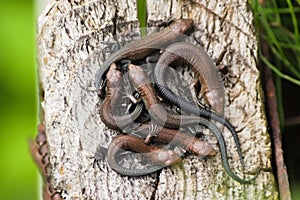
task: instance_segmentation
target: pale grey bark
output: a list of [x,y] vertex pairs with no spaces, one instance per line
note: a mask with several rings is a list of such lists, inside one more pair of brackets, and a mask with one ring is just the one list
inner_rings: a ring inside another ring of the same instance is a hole
[[[271,147],[265,114],[260,78],[260,73],[257,66],[257,41],[253,24],[253,17],[246,0],[240,1],[222,1],[198,0],[192,1],[148,0],[148,20],[154,21],[176,18],[189,18],[195,20],[195,35],[203,44],[206,51],[215,60],[220,58],[220,65],[228,67],[229,74],[224,81],[226,88],[226,101],[225,116],[236,127],[241,143],[246,167],[245,171],[250,179],[259,167],[263,169],[253,184],[244,185],[237,182],[228,176],[222,166],[219,152],[216,157],[204,159],[194,156],[187,156],[182,163],[173,167],[164,169],[161,173],[143,177],[131,178],[119,175],[110,169],[106,162],[100,163],[101,169],[92,167],[94,154],[98,145],[107,147],[111,140],[117,133],[106,128],[101,121],[99,115],[99,100],[94,89],[95,73],[103,61],[103,53],[107,46],[108,42],[112,42],[114,25],[117,27],[116,35],[124,34],[138,26],[136,4],[134,0],[103,1],[97,0],[63,0],[59,1],[50,1],[47,7],[38,19],[38,50],[39,72],[41,88],[44,92],[44,97],[41,101],[50,151],[51,174],[51,182],[54,188],[62,192],[62,196],[68,199],[149,199],[153,197],[157,199],[279,199],[271,164]],[[230,133],[226,129],[222,129],[228,146],[229,161],[234,171],[243,176],[234,143]],[[207,139],[218,149],[215,138],[208,132]]]

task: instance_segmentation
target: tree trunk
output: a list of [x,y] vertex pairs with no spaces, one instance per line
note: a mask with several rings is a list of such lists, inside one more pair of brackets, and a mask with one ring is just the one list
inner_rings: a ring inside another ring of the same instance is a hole
[[[38,50],[39,72],[42,96],[41,103],[50,155],[50,169],[49,174],[51,185],[67,199],[224,199],[279,199],[271,164],[271,144],[266,121],[259,69],[257,67],[257,52],[258,46],[253,23],[253,17],[246,0],[237,1],[183,0],[147,0],[148,22],[154,23],[175,18],[189,18],[194,20],[195,24],[194,36],[203,44],[205,50],[216,62],[220,66],[225,66],[228,72],[224,79],[226,99],[225,116],[234,126],[238,132],[245,163],[245,172],[250,178],[259,168],[263,169],[252,184],[241,184],[228,176],[222,166],[220,154],[214,157],[205,159],[194,156],[187,156],[181,164],[164,169],[159,173],[136,178],[121,176],[113,171],[106,162],[101,162],[99,167],[93,168],[93,157],[99,144],[106,148],[117,132],[109,129],[101,122],[99,115],[99,99],[94,89],[95,75],[105,57],[109,55],[106,51],[109,43],[114,43],[114,35],[124,35],[138,26],[136,1],[132,0],[123,1],[77,0],[52,0],[38,19]],[[234,142],[228,130],[223,127],[222,131],[226,141],[230,164],[232,168],[239,176],[243,176]],[[216,140],[212,137],[208,137],[208,141],[218,150]]]

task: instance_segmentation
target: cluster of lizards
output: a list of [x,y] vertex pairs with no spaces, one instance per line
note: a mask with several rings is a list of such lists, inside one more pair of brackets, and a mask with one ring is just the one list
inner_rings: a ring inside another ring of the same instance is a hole
[[[109,128],[123,132],[113,139],[106,152],[108,163],[113,170],[123,175],[132,176],[139,176],[150,174],[180,161],[182,156],[172,149],[156,145],[171,144],[175,146],[179,146],[192,153],[201,156],[215,156],[216,152],[210,144],[202,140],[191,133],[183,131],[179,128],[200,125],[210,130],[217,139],[224,168],[229,175],[235,180],[242,183],[249,183],[255,179],[258,173],[252,179],[244,179],[235,174],[229,166],[225,142],[223,136],[215,122],[222,124],[230,131],[234,139],[240,159],[241,165],[244,166],[238,135],[230,122],[223,117],[225,100],[224,88],[219,73],[211,59],[202,48],[189,42],[185,41],[185,34],[189,32],[193,26],[193,19],[178,19],[160,32],[151,34],[127,44],[107,58],[96,74],[96,84],[98,95],[102,101],[100,107],[100,116],[103,123]],[[199,80],[204,98],[213,110],[202,107],[183,98],[170,89],[165,80],[165,75],[169,67],[183,60],[190,65]],[[139,169],[124,168],[118,161],[121,150],[130,150],[145,155],[152,165]],[[136,102],[125,112],[120,115],[120,105],[125,83],[125,73],[140,100]],[[150,77],[140,61],[160,50],[162,51],[152,69]],[[166,109],[161,99],[178,108],[185,114],[178,114]],[[144,121],[141,116],[146,112],[149,120]],[[95,161],[102,159],[104,155],[98,156],[96,152]]]

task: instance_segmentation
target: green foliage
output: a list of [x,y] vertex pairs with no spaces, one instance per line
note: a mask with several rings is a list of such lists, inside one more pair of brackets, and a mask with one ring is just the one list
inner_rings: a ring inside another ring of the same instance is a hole
[[0,108],[1,112],[0,121],[1,132],[0,137],[0,151],[1,163],[0,167],[1,179],[1,199],[8,199],[12,200],[16,199],[37,199],[37,172],[33,162],[29,154],[27,143],[29,137],[33,137],[36,133],[36,124],[37,109],[36,102],[37,96],[36,85],[35,46],[35,30],[34,32],[35,23],[33,5],[32,1],[11,0],[1,2],[0,11],[0,22],[1,26],[0,35]]
[[[266,43],[270,50],[270,55],[266,55],[261,51],[259,51],[259,57],[264,64],[272,69],[277,76],[275,79],[278,106],[281,128],[284,126],[284,112],[282,98],[281,78],[285,79],[299,86],[300,86],[300,46],[299,25],[300,21],[297,19],[300,15],[300,9],[299,5],[294,4],[289,0],[273,0],[265,1],[262,5],[256,0],[248,0],[251,6],[254,14],[256,27],[257,27],[260,39]],[[262,47],[266,44],[262,43]]]
[[300,16],[300,7],[296,7],[292,4],[291,0],[281,1],[272,0],[268,1],[265,1],[263,5],[261,5],[255,0],[250,0],[250,3],[254,12],[255,22],[259,30],[259,35],[268,45],[271,51],[271,60],[268,60],[268,58],[260,52],[260,57],[264,64],[271,68],[278,76],[300,86],[300,49],[299,22],[296,15]]
[[260,39],[267,43],[270,50],[270,55],[264,55],[262,51],[259,51],[259,57],[264,64],[272,69],[277,76],[275,79],[278,106],[281,128],[283,128],[284,122],[284,112],[282,98],[281,78],[285,79],[299,86],[300,86],[300,46],[299,25],[300,21],[296,18],[300,16],[300,7],[290,1],[292,0],[274,0],[264,1],[263,5],[259,4],[257,0],[248,0],[251,6],[254,14],[256,27],[257,27]]
[[146,25],[147,21],[146,23],[146,0],[137,0],[138,17],[138,18],[140,22],[140,26],[141,28],[146,27],[147,23]]
[[147,18],[146,14],[147,16],[146,7],[146,0],[137,0],[137,6],[138,14],[138,18],[140,23],[141,31],[141,35],[144,36],[146,35],[146,31],[145,27],[147,26],[147,19],[145,18]]
[[[259,57],[263,64],[271,68],[276,75],[274,80],[275,80],[278,108],[280,118],[281,128],[283,128],[284,122],[284,112],[282,98],[282,79],[285,79],[299,86],[300,86],[300,37],[299,33],[300,19],[300,13],[299,0],[297,2],[289,0],[265,0],[263,4],[259,4],[258,0],[248,0],[251,6],[254,14],[256,27],[257,27],[260,40],[265,42],[261,43],[262,50],[267,45],[270,50],[269,55],[265,55],[261,49],[259,52]],[[300,199],[299,189],[300,185],[296,183],[291,183],[291,190],[293,199]]]

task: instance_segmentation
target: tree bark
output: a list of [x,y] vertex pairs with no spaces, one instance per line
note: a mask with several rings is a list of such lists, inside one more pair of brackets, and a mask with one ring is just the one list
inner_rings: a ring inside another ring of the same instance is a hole
[[[123,1],[77,0],[52,0],[38,19],[38,49],[39,73],[42,93],[41,106],[45,124],[50,156],[50,168],[49,175],[52,186],[66,199],[220,199],[278,199],[278,192],[271,165],[271,144],[266,121],[259,69],[257,65],[257,52],[258,46],[253,23],[253,17],[246,0],[239,1],[181,0],[147,0],[148,22],[152,24],[174,18],[189,18],[194,20],[195,26],[194,35],[203,45],[207,53],[216,61],[217,65],[225,67],[228,73],[224,77],[226,98],[225,117],[237,128],[245,163],[247,177],[251,177],[260,167],[262,170],[253,184],[240,184],[228,176],[222,166],[220,154],[212,158],[203,159],[196,156],[187,156],[182,163],[169,168],[165,168],[159,173],[137,178],[121,176],[111,170],[106,162],[100,162],[100,168],[93,168],[93,157],[99,144],[106,148],[117,132],[109,130],[101,121],[99,115],[99,99],[94,89],[95,75],[105,57],[109,55],[107,49],[117,36],[121,35],[129,40],[134,36],[125,33],[138,27],[136,1],[132,0]],[[243,177],[234,142],[228,130],[223,127],[222,131],[226,141],[230,164],[232,168],[239,176]],[[218,150],[216,140],[211,136],[206,139]]]

